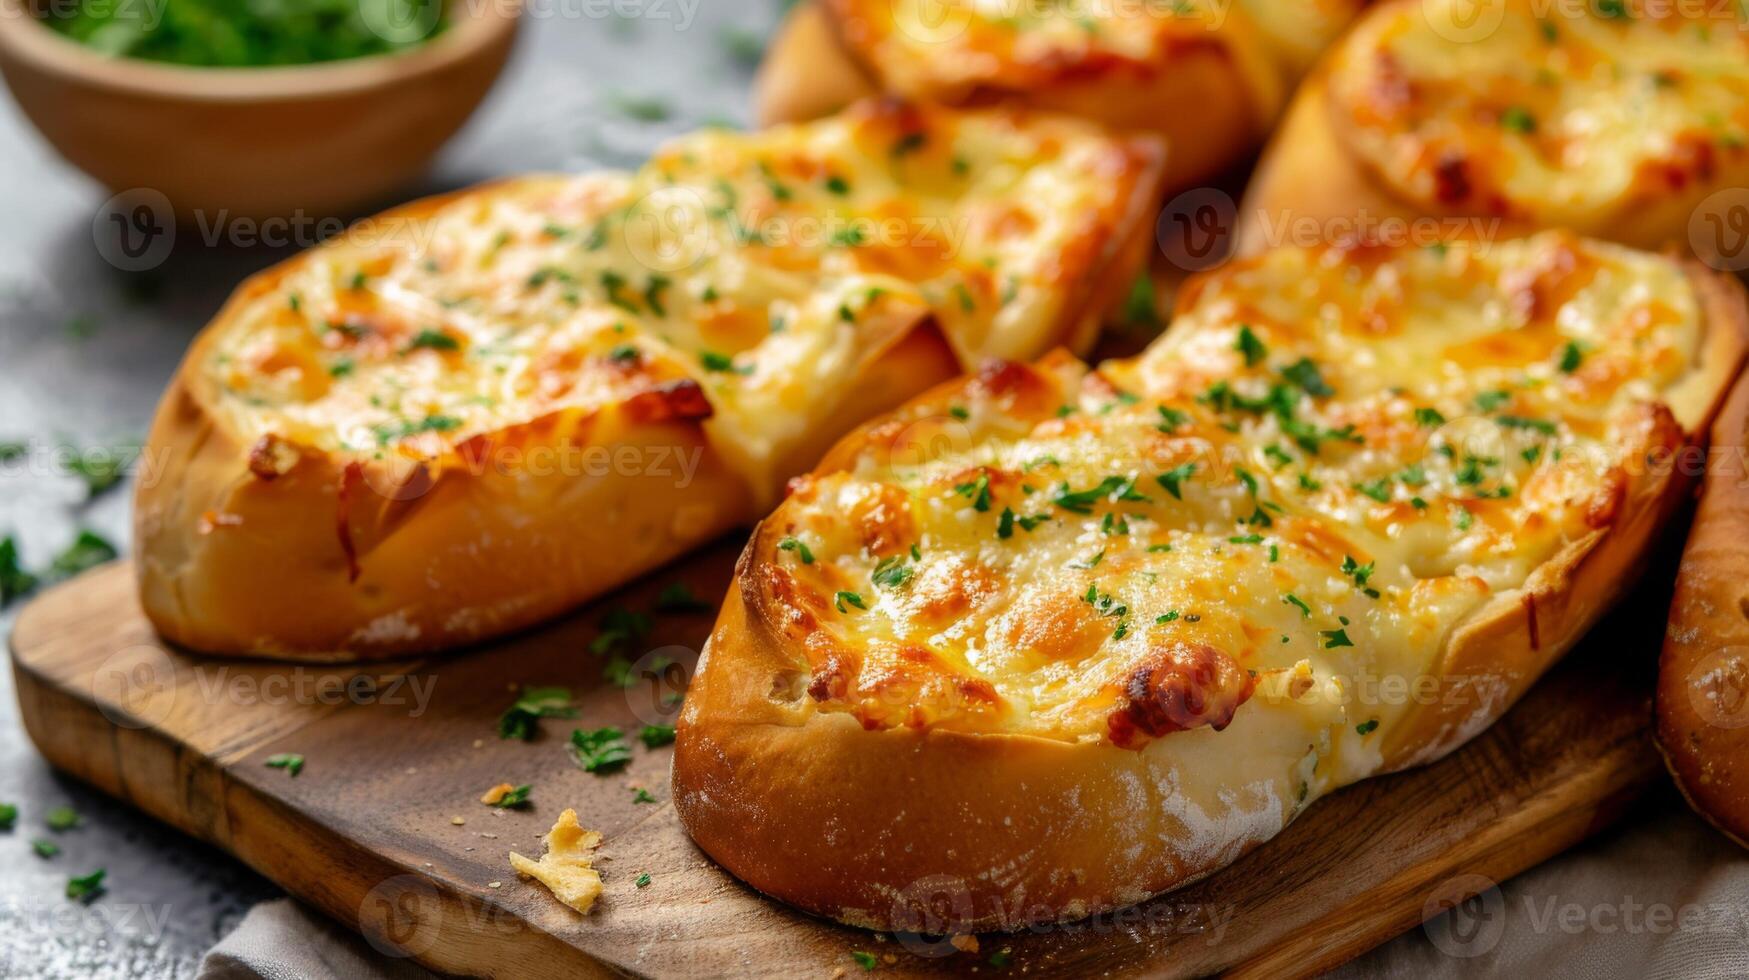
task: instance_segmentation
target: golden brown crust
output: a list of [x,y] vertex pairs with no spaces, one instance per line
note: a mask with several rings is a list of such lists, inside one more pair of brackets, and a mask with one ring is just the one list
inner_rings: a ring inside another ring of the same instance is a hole
[[[1211,727],[1180,731],[1128,751],[1104,739],[1075,741],[924,726],[865,727],[853,713],[814,711],[804,656],[786,620],[797,607],[763,600],[762,554],[773,554],[779,528],[767,525],[751,541],[680,720],[674,771],[674,799],[683,823],[704,850],[756,888],[815,913],[864,927],[944,932],[1020,928],[1036,922],[1072,919],[1130,903],[1209,874],[1278,832],[1305,804],[1297,769],[1308,749],[1301,705],[1290,699],[1237,713],[1218,739]],[[1458,627],[1429,671],[1442,697],[1381,745],[1377,772],[1419,764],[1449,751],[1496,720],[1610,606],[1663,523],[1685,498],[1688,481],[1679,469],[1633,465],[1654,449],[1676,450],[1709,424],[1749,345],[1749,317],[1739,285],[1693,265],[1690,273],[1704,297],[1705,333],[1694,379],[1673,392],[1669,406],[1647,407],[1637,437],[1622,449],[1623,470],[1613,509],[1597,513],[1597,532],[1577,541],[1533,573],[1526,588],[1504,593]],[[819,469],[840,468],[888,434],[873,422],[843,440]],[[948,404],[973,379],[943,386],[917,402]],[[1025,372],[1032,377],[1062,372],[1062,356]],[[1749,507],[1739,495],[1732,534],[1749,524]],[[1740,589],[1745,570],[1733,554],[1737,575],[1717,578]],[[1733,408],[1739,430],[1749,407],[1748,393]],[[1718,614],[1740,615],[1736,595]]]
[[[982,89],[960,95],[934,94],[955,103],[974,105],[1008,102],[1093,120],[1118,130],[1160,136],[1169,148],[1166,191],[1182,189],[1224,171],[1257,147],[1284,102],[1286,86],[1279,68],[1269,63],[1266,46],[1239,11],[1229,15],[1232,44],[1205,43],[1175,51],[1170,70],[1149,73],[1146,77],[1068,79],[1038,90],[1016,91]],[[772,41],[755,87],[755,108],[762,125],[816,118],[882,88],[878,73],[847,44],[831,3],[797,7]]]
[[1714,428],[1705,487],[1682,564],[1661,659],[1657,696],[1657,741],[1675,781],[1694,808],[1739,844],[1749,846],[1749,708],[1744,696],[1749,690],[1749,385],[1748,376],[1740,382]]
[[[1393,36],[1406,21],[1421,29],[1454,12],[1423,11],[1421,0],[1390,0],[1374,5],[1322,59],[1293,96],[1252,177],[1237,219],[1236,254],[1247,255],[1278,245],[1416,234],[1413,242],[1518,236],[1552,226],[1646,250],[1701,247],[1691,226],[1697,210],[1713,193],[1729,189],[1744,165],[1740,144],[1712,133],[1630,138],[1611,144],[1615,126],[1587,138],[1571,136],[1565,157],[1584,161],[1573,166],[1632,172],[1637,180],[1616,200],[1599,200],[1584,208],[1551,199],[1573,192],[1551,188],[1513,200],[1497,181],[1515,165],[1489,142],[1506,125],[1476,107],[1520,96],[1528,81],[1513,76],[1473,78],[1476,103],[1451,106],[1443,120],[1456,130],[1473,129],[1481,149],[1466,156],[1430,137],[1421,143],[1405,134],[1395,143],[1361,132],[1356,119],[1361,116],[1383,129],[1378,117],[1426,95],[1419,75],[1401,69],[1395,52],[1370,47]],[[1382,173],[1383,161],[1362,151],[1367,139],[1383,143],[1393,164],[1437,170],[1432,189],[1412,192]],[[1350,70],[1377,72],[1360,105],[1344,104],[1333,82]],[[1695,19],[1694,30],[1705,31],[1708,18],[1732,16],[1723,8],[1666,14],[1674,20]],[[1618,65],[1566,83],[1580,90],[1624,74]],[[1496,30],[1466,45],[1507,44]],[[1564,220],[1536,216],[1544,208],[1569,207]],[[1550,32],[1565,31],[1558,10],[1543,23]],[[1539,151],[1558,161],[1562,151],[1545,146]],[[1565,16],[1597,18],[1595,10]],[[1459,148],[1465,143],[1442,131]],[[1624,152],[1645,156],[1620,160]],[[1722,36],[1730,26],[1714,25]]]

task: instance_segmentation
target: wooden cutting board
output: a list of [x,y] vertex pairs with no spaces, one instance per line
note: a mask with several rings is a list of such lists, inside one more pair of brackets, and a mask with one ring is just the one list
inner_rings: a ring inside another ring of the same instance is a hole
[[[657,681],[628,692],[603,681],[603,661],[588,651],[606,608],[649,609],[663,585],[684,580],[699,597],[722,595],[739,542],[728,542],[563,623],[467,654],[350,669],[233,662],[192,657],[162,645],[141,616],[126,565],[109,565],[46,593],[22,613],[12,639],[17,692],[27,730],[50,762],[194,836],[214,843],[385,950],[451,974],[548,978],[597,974],[751,976],[860,974],[851,951],[872,952],[883,975],[994,974],[1301,976],[1328,969],[1420,923],[1428,913],[1546,859],[1598,830],[1663,771],[1649,739],[1651,672],[1665,616],[1666,590],[1642,590],[1490,732],[1437,765],[1355,786],[1318,803],[1278,837],[1216,876],[1118,916],[1043,932],[984,936],[976,955],[918,937],[881,937],[802,916],[741,886],[687,841],[668,802],[669,749],[635,748],[626,772],[602,778],[575,768],[563,748],[572,727],[637,726],[672,712]],[[607,839],[598,854],[607,892],[590,916],[578,916],[508,869],[507,851],[541,854],[540,836],[567,805]],[[495,727],[516,683],[569,685],[581,700],[579,721],[546,720],[534,742],[500,741]],[[662,615],[646,645],[689,666],[711,615]],[[529,811],[496,811],[476,799],[499,782],[534,785]],[[300,776],[263,765],[278,752],[305,756]],[[659,802],[635,802],[638,785]],[[1006,966],[988,962],[1006,948]]]

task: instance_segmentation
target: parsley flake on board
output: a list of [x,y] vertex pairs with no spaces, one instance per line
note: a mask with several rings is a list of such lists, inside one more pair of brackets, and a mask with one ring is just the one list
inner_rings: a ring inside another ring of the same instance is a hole
[[659,803],[658,799],[642,787],[632,787],[633,796],[632,801],[635,804],[647,803],[652,804]]
[[116,548],[100,536],[88,530],[81,530],[71,545],[56,556],[51,565],[50,571],[53,578],[58,579],[71,578],[87,570],[115,559],[118,555]]
[[52,831],[59,833],[73,829],[80,825],[82,819],[74,809],[68,806],[59,806],[48,811],[44,818],[46,826]]
[[265,767],[282,769],[286,771],[289,776],[294,778],[300,774],[305,762],[304,758],[301,754],[286,753],[269,756],[264,763]]
[[697,597],[685,582],[674,582],[664,587],[654,603],[655,611],[663,613],[689,613],[714,611],[715,606]]
[[675,727],[670,725],[659,725],[645,724],[639,732],[639,739],[647,748],[654,749],[674,743],[676,732]]
[[616,607],[605,614],[600,624],[600,631],[588,648],[593,655],[600,656],[625,648],[635,646],[646,638],[654,627],[649,615]]
[[578,712],[572,705],[572,695],[568,688],[549,686],[522,689],[516,702],[499,718],[498,729],[501,739],[531,740],[537,728],[536,721],[541,718],[576,718]]
[[496,808],[505,809],[518,809],[527,807],[530,803],[531,784],[517,786],[505,793],[490,805]]
[[18,807],[14,804],[0,804],[0,831],[9,831],[14,828],[18,815]]
[[573,730],[568,751],[575,763],[586,772],[601,774],[616,771],[624,767],[631,760],[631,751],[620,728],[610,726],[589,731]]

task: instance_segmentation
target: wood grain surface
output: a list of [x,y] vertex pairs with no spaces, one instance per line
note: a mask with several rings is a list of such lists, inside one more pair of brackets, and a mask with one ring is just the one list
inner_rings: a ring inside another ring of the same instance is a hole
[[[663,587],[680,580],[708,601],[723,594],[739,542],[727,542],[566,621],[510,641],[446,658],[344,668],[198,659],[162,645],[139,612],[127,566],[112,564],[48,592],[23,613],[12,639],[17,693],[28,732],[50,762],[192,835],[223,848],[394,956],[407,956],[443,972],[483,976],[828,976],[863,972],[851,952],[873,953],[876,973],[903,977],[957,973],[1092,976],[1307,976],[1335,966],[1418,924],[1451,903],[1548,858],[1603,827],[1662,772],[1649,735],[1651,678],[1669,590],[1644,587],[1502,721],[1457,754],[1426,768],[1366,782],[1319,802],[1275,839],[1211,878],[1116,915],[1048,930],[982,936],[975,954],[930,937],[879,936],[812,919],[762,897],[719,870],[685,839],[666,797],[670,751],[636,744],[626,771],[602,777],[578,770],[563,749],[571,729],[671,721],[671,699],[712,621],[710,612],[656,615],[654,633],[627,654],[642,668],[666,656],[683,670],[651,671],[630,691],[603,680],[604,658],[589,651],[607,609],[650,610]],[[597,858],[607,890],[592,914],[579,916],[509,870],[506,853],[541,854],[540,836],[566,806],[606,838]],[[500,740],[495,725],[517,685],[568,685],[578,697],[578,720],[546,719],[533,742]],[[506,812],[479,804],[480,793],[500,782],[533,784],[531,808]],[[305,756],[299,776],[264,764],[279,752]],[[639,786],[658,802],[636,802]]]

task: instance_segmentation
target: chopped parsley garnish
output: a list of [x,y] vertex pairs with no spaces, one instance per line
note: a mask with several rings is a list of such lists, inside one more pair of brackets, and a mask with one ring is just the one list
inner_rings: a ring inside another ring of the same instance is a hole
[[666,121],[671,117],[672,111],[666,102],[657,97],[641,97],[625,93],[612,93],[609,97],[611,107],[621,114],[636,121],[650,123]]
[[1417,425],[1428,428],[1435,428],[1444,424],[1447,419],[1437,410],[1429,407],[1415,408],[1414,419]]
[[294,778],[301,773],[305,760],[301,754],[285,753],[271,756],[266,759],[264,763],[265,767],[282,769],[286,771],[289,776]]
[[859,593],[840,590],[835,593],[834,600],[835,608],[841,613],[848,613],[848,607],[853,607],[860,610],[866,610],[867,606],[864,599]]
[[439,330],[426,328],[421,330],[409,343],[405,351],[410,352],[421,349],[429,349],[443,351],[454,351],[459,349],[459,343],[455,338]]
[[563,686],[524,688],[515,703],[500,716],[498,730],[501,739],[531,740],[537,728],[536,721],[541,718],[576,718],[577,710],[573,707],[571,692]]
[[850,193],[850,184],[843,177],[836,175],[831,175],[826,179],[825,184],[827,190],[832,193],[839,196],[844,196]]
[[105,890],[104,881],[106,874],[105,869],[100,868],[87,875],[69,878],[64,892],[68,899],[87,902],[95,898]]
[[52,831],[59,833],[73,829],[81,823],[81,818],[75,810],[68,806],[58,806],[48,811],[44,818],[46,826]]
[[949,408],[949,415],[955,419],[961,421],[969,420],[970,412],[965,406],[956,405]]
[[1159,326],[1159,317],[1153,281],[1145,270],[1137,277],[1127,296],[1121,312],[1121,317],[1124,324],[1132,326],[1155,327]]
[[999,539],[1007,539],[1012,538],[1015,521],[1015,514],[1011,508],[1005,507],[999,518],[997,532]]
[[1147,497],[1134,489],[1135,479],[1121,476],[1109,476],[1096,486],[1081,491],[1071,491],[1066,484],[1061,485],[1053,499],[1054,504],[1072,512],[1084,514],[1090,513],[1094,505],[1103,501],[1148,501]]
[[663,613],[688,613],[712,611],[715,606],[698,598],[685,582],[674,582],[665,586],[656,599],[654,605],[655,611]]
[[1537,124],[1535,119],[1528,110],[1519,106],[1514,106],[1506,109],[1501,115],[1500,119],[1501,125],[1509,131],[1521,134],[1530,134],[1536,132]]
[[1570,374],[1578,370],[1582,363],[1583,354],[1577,342],[1569,341],[1563,348],[1561,358],[1558,364],[1559,370],[1563,373]]
[[976,480],[960,484],[955,487],[955,493],[971,500],[974,510],[981,512],[987,512],[991,505],[989,478],[987,474],[980,474]]
[[1389,503],[1392,497],[1391,482],[1388,478],[1382,478],[1375,481],[1354,484],[1353,489],[1360,493],[1381,503]]
[[1545,420],[1516,416],[1504,415],[1496,417],[1496,422],[1502,427],[1510,429],[1534,431],[1544,435],[1555,435],[1559,429],[1555,423]]
[[645,614],[621,608],[614,608],[605,615],[600,624],[600,631],[588,648],[593,655],[600,656],[636,645],[648,636],[653,626],[652,620]]
[[1371,598],[1377,599],[1381,595],[1378,591],[1367,584],[1375,571],[1376,562],[1370,562],[1365,565],[1361,565],[1351,556],[1345,555],[1341,568],[1342,573],[1352,578],[1357,588]]
[[676,735],[676,727],[669,725],[655,725],[647,724],[641,727],[638,738],[648,748],[653,749],[665,746],[673,743]]
[[9,831],[14,828],[18,814],[17,805],[8,803],[0,805],[0,831]]
[[879,961],[873,953],[858,950],[850,953],[851,958],[865,971],[870,971],[874,969]]
[[814,555],[805,543],[794,537],[786,537],[779,542],[777,547],[781,551],[794,551],[805,566],[814,563]]
[[705,351],[700,354],[701,364],[706,371],[721,373],[751,374],[752,366],[737,368],[732,357],[718,352],[710,351]]
[[1246,367],[1253,367],[1265,360],[1268,355],[1267,348],[1254,332],[1248,324],[1240,324],[1238,331],[1234,349],[1243,355]]
[[878,587],[889,589],[898,589],[911,579],[914,570],[906,564],[904,556],[890,556],[881,560],[871,575],[871,581]]
[[1356,728],[1357,733],[1363,736],[1370,734],[1379,727],[1379,723],[1378,719],[1370,719],[1357,725]]
[[928,134],[920,131],[907,134],[899,138],[893,145],[890,152],[893,158],[898,159],[921,150],[926,144],[928,140]]
[[15,540],[10,536],[0,539],[0,607],[33,590],[38,582],[37,577],[23,569]]
[[510,790],[490,805],[496,808],[505,809],[518,809],[526,807],[531,802],[529,798],[532,789],[532,785],[524,784]]
[[630,748],[624,740],[623,732],[617,727],[610,726],[590,731],[574,730],[567,750],[575,763],[586,772],[600,774],[615,771],[625,766],[631,759]]
[[1330,387],[1324,379],[1317,365],[1308,358],[1302,359],[1282,369],[1281,374],[1283,378],[1315,398],[1329,397],[1335,394],[1334,389]]
[[1453,521],[1457,530],[1462,531],[1467,531],[1473,526],[1473,516],[1467,508],[1460,506],[1454,509],[1453,514]]
[[71,453],[64,463],[67,472],[81,479],[86,485],[88,498],[95,498],[120,483],[135,454],[127,449],[105,449],[99,448]]
[[50,569],[51,575],[57,579],[70,578],[92,568],[115,559],[118,555],[116,548],[100,536],[88,530],[81,530],[72,544],[53,559]]
[[38,856],[44,859],[51,859],[61,854],[61,848],[53,842],[45,839],[34,839],[31,843],[32,849]]
[[646,872],[638,875],[634,882],[635,887],[640,888],[644,888],[651,884],[652,878],[650,874]]
[[987,961],[990,966],[995,969],[1002,969],[1007,967],[1012,962],[1012,951],[1010,947],[1005,947],[990,955]]
[[655,796],[650,793],[644,787],[635,787],[632,789],[633,795],[632,801],[634,804],[647,803],[653,804],[659,802]]
[[1495,411],[1510,401],[1512,397],[1511,393],[1503,390],[1494,390],[1477,394],[1474,399],[1474,405],[1478,410],[1486,413]]
[[1171,610],[1155,618],[1156,625],[1163,625],[1177,620],[1181,617],[1178,610]]
[[1159,431],[1170,434],[1181,428],[1190,421],[1189,415],[1182,411],[1164,405],[1156,407],[1163,421],[1158,426]]
[[1346,627],[1350,621],[1345,617],[1338,617],[1342,629],[1320,631],[1320,635],[1324,640],[1324,649],[1331,649],[1354,646],[1346,632]]
[[1302,615],[1302,619],[1308,619],[1312,616],[1312,611],[1308,604],[1292,593],[1284,594],[1282,601],[1285,604],[1289,604],[1299,609]]
[[1163,489],[1176,499],[1182,500],[1182,484],[1194,474],[1196,467],[1194,463],[1185,463],[1160,475],[1156,479]]
[[380,445],[385,445],[430,432],[449,432],[462,426],[462,420],[452,416],[437,414],[427,416],[418,420],[401,420],[375,427],[373,431]]

